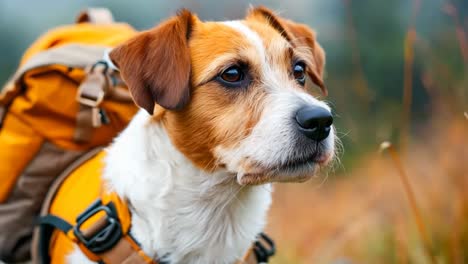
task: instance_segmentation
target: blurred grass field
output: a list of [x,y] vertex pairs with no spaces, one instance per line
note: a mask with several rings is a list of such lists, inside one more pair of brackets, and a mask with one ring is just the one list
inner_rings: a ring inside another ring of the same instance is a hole
[[434,257],[436,263],[468,263],[468,170],[468,120],[462,116],[457,118],[445,116],[437,118],[427,126],[427,134],[409,146],[408,152],[403,159],[404,166],[416,197],[417,204],[422,213],[422,220],[428,232],[430,244],[428,253],[419,231],[396,167],[388,155],[384,153],[379,154],[377,145],[375,152],[361,159],[358,166],[344,177],[331,176],[324,182],[323,176],[318,178],[307,184],[276,185],[274,193],[274,202],[270,217],[269,231],[278,243],[278,254],[273,263],[433,263],[428,254]]

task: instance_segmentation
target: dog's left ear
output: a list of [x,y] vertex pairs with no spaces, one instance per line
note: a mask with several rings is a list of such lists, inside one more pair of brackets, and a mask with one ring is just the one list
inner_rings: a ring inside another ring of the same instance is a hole
[[122,77],[127,84],[134,100],[137,105],[145,109],[148,113],[153,114],[155,103],[167,109],[179,109],[183,107],[188,103],[190,96],[190,77],[191,67],[190,54],[188,42],[192,29],[198,18],[187,10],[181,10],[178,15],[169,19],[152,29],[141,33],[112,50],[109,55],[114,64],[119,68]]
[[316,40],[314,31],[304,24],[297,23],[280,17],[271,10],[262,6],[254,7],[249,10],[247,15],[247,19],[254,19],[267,22],[281,34],[284,38],[290,42],[293,47],[297,49],[300,53],[305,54],[307,67],[307,72],[312,81],[319,87],[326,96],[328,92],[323,81],[323,75],[325,63],[325,53],[323,49]]

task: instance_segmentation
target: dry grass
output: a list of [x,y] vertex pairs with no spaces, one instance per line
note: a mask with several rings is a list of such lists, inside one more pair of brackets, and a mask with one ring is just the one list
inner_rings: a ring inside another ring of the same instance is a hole
[[[362,159],[358,166],[343,177],[335,177],[321,185],[321,177],[308,184],[276,185],[273,207],[270,216],[269,232],[275,239],[278,245],[278,256],[274,259],[275,263],[468,263],[468,202],[468,138],[468,122],[462,115],[456,120],[448,120],[446,116],[439,118],[426,128],[427,134],[409,147],[408,152],[402,159],[402,165],[408,176],[408,184],[415,197],[413,207],[408,201],[407,191],[401,181],[398,169],[389,155],[379,155],[376,148],[376,153]],[[420,210],[420,220],[415,219],[414,205]],[[426,229],[427,237],[421,236],[421,225]]]
[[413,93],[413,77],[414,55],[414,45],[417,33],[415,25],[417,17],[420,7],[420,0],[413,0],[412,15],[410,19],[410,23],[405,37],[404,46],[404,66],[403,99],[401,116],[400,135],[400,147],[405,151],[408,144],[409,130],[409,125],[411,118],[411,109]]

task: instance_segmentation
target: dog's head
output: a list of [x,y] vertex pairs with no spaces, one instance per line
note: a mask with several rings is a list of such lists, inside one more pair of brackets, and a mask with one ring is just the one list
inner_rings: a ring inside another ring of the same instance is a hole
[[313,31],[309,27],[279,17],[271,11],[263,7],[250,9],[244,20],[220,22],[203,22],[190,12],[185,10],[156,27],[137,36],[116,48],[110,53],[110,57],[120,70],[137,104],[154,116],[153,120],[163,124],[175,146],[199,168],[209,171],[225,169],[236,174],[239,184],[257,184],[276,181],[303,181],[314,175],[317,169],[331,160],[334,154],[334,132],[330,108],[307,92],[306,87],[313,83],[326,93],[322,78],[325,59],[324,51],[316,41]]

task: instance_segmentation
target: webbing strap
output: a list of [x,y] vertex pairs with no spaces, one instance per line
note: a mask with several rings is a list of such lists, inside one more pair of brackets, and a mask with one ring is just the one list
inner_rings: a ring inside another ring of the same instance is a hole
[[91,139],[94,128],[100,127],[104,120],[108,120],[103,110],[99,108],[107,93],[112,85],[109,80],[109,76],[107,72],[107,68],[99,70],[95,68],[96,64],[91,67],[91,68],[86,77],[80,85],[78,89],[76,100],[79,102],[79,110],[76,119],[76,126],[74,134],[74,138],[76,142],[86,142]]
[[37,224],[40,225],[47,225],[52,226],[64,232],[65,233],[67,233],[73,226],[61,218],[54,215],[48,214],[50,215],[43,216],[38,219]]
[[38,242],[38,251],[39,255],[36,258],[36,260],[39,260],[39,263],[50,263],[50,257],[48,253],[49,251],[50,240],[55,229],[59,229],[65,233],[72,229],[72,225],[60,218],[56,216],[52,215],[45,215],[47,216],[40,217],[37,222],[39,235]]
[[92,137],[94,128],[99,127],[92,124],[97,123],[92,120],[96,120],[100,119],[99,109],[90,107],[80,103],[76,118],[76,124],[73,137],[74,141],[81,143],[87,143]]

